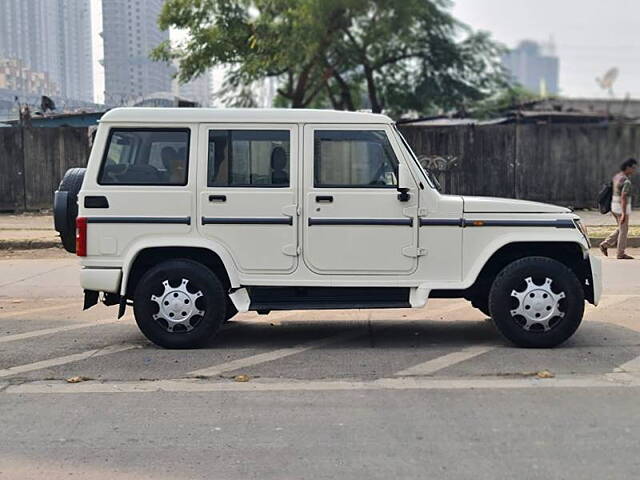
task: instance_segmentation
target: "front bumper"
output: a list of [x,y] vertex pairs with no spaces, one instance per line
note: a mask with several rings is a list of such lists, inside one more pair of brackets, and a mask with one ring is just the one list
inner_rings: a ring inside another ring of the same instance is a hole
[[593,293],[593,304],[597,306],[600,300],[602,293],[603,288],[602,269],[602,264],[601,259],[589,253],[589,260],[591,275],[590,281]]
[[122,270],[119,268],[92,268],[84,267],[80,273],[80,282],[83,289],[85,290],[119,294],[122,278]]

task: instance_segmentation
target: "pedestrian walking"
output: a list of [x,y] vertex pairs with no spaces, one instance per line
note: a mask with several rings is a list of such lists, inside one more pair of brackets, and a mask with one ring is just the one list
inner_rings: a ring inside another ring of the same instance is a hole
[[600,245],[600,249],[605,256],[608,256],[608,249],[617,246],[617,259],[634,259],[625,253],[627,242],[628,232],[630,220],[632,200],[632,184],[630,178],[636,170],[638,163],[636,159],[631,158],[622,163],[620,170],[612,179],[612,190],[611,211],[616,220],[617,226],[616,230],[603,241]]

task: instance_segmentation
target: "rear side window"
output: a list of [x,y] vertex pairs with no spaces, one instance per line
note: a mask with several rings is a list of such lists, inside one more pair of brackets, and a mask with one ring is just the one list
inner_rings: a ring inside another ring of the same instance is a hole
[[109,135],[106,152],[99,176],[98,183],[104,185],[171,185],[178,186],[187,184],[190,133],[190,129],[112,129]]
[[290,168],[290,130],[209,130],[207,186],[212,187],[226,186],[235,187],[289,187]]
[[316,130],[314,137],[314,187],[359,188],[389,188],[397,186],[398,161],[391,147],[385,131],[351,130],[334,131],[330,130]]

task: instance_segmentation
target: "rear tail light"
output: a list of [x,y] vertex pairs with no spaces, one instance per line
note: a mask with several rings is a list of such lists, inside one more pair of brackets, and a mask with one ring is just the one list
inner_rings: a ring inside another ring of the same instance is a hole
[[83,217],[78,217],[76,220],[76,255],[82,257],[87,256],[87,218]]

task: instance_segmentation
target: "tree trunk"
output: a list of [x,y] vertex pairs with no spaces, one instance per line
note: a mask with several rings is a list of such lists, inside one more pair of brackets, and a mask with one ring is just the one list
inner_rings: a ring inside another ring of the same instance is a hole
[[364,70],[367,83],[368,93],[369,99],[371,104],[371,108],[373,113],[382,113],[382,105],[378,96],[377,88],[376,88],[373,69],[369,65],[365,64],[364,66]]
[[352,96],[351,91],[348,84],[336,70],[333,70],[332,73],[333,78],[335,79],[340,89],[341,103],[342,108],[351,111],[355,111],[355,107]]

